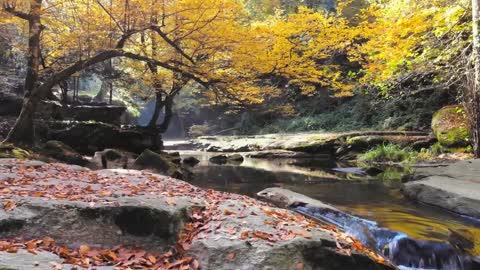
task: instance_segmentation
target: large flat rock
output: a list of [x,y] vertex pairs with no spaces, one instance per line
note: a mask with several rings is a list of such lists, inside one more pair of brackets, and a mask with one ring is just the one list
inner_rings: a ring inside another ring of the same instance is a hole
[[454,212],[460,214],[476,218],[480,218],[480,160],[464,160],[445,167],[427,168],[418,169],[415,174],[415,178],[420,180],[407,183],[403,185],[402,190],[407,196],[424,203],[440,207]]
[[[78,166],[11,159],[0,159],[0,197],[1,201],[0,214],[0,267],[8,265],[12,269],[47,269],[50,262],[63,264],[71,261],[86,266],[117,266],[121,269],[303,269],[345,270],[396,269],[381,258],[364,248],[359,248],[351,237],[327,226],[319,224],[289,210],[280,209],[246,196],[201,189],[179,180],[143,171],[116,169],[93,171]],[[25,251],[31,241],[35,241],[37,256]],[[138,255],[137,265],[129,265],[129,257]],[[82,254],[81,250],[85,246],[93,250],[93,255]],[[9,253],[11,244],[13,242],[18,252]],[[156,261],[159,267],[148,265],[148,261]],[[59,246],[48,245],[49,237]],[[178,267],[169,268],[165,266],[176,263]],[[94,259],[85,262],[86,255]],[[38,268],[30,266],[36,262],[39,264]],[[130,246],[142,249],[131,251]],[[66,254],[62,245],[70,250]]]

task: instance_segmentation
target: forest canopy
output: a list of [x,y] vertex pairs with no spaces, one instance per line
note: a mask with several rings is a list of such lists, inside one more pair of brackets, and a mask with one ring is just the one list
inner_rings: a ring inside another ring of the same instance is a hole
[[[72,75],[93,69],[110,80],[127,77],[136,82],[129,89],[130,95],[156,99],[158,111],[170,109],[173,99],[183,91],[199,91],[203,105],[229,104],[231,108],[245,108],[249,106],[270,103],[280,112],[293,115],[297,109],[287,102],[273,102],[304,96],[352,96],[356,90],[374,86],[388,96],[388,92],[411,75],[428,77],[437,86],[447,88],[462,81],[465,74],[464,64],[471,52],[471,16],[469,1],[415,1],[411,0],[389,1],[371,1],[363,0],[327,1],[203,0],[80,0],[76,1],[38,0],[33,1],[3,0],[0,21],[4,30],[0,35],[12,39],[16,52],[27,52],[29,65],[25,90],[42,99],[54,86],[65,84]],[[151,127],[157,122],[152,120]]]

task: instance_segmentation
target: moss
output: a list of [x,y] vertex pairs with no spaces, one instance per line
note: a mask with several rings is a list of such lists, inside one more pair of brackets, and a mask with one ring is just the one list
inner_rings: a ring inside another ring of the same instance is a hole
[[460,106],[449,106],[443,108],[434,114],[432,121],[432,128],[434,133],[441,145],[449,147],[455,147],[468,146],[470,139],[470,132],[468,127],[468,123],[467,119],[463,110]]
[[0,158],[8,158],[27,159],[31,157],[31,153],[23,149],[10,145],[0,145]]

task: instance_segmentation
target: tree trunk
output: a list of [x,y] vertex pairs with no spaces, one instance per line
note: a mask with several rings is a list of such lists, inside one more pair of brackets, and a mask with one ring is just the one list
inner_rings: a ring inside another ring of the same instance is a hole
[[164,107],[163,96],[161,92],[157,92],[156,95],[155,106],[154,111],[150,120],[147,126],[151,129],[155,129],[158,121],[158,119],[163,108]]
[[27,66],[27,72],[25,82],[25,95],[28,96],[32,91],[35,87],[39,76],[39,69],[41,61],[40,42],[42,29],[41,20],[41,10],[42,0],[33,0],[35,1],[30,1],[31,5],[29,17],[28,21],[29,27],[29,39],[28,43]]
[[29,144],[29,145],[33,144],[34,140],[34,128],[33,119],[36,108],[38,101],[33,100],[30,98],[25,98],[23,106],[20,114],[15,123],[14,127],[10,131],[5,141],[3,142],[12,143]]
[[163,121],[161,125],[159,125],[158,130],[158,132],[162,134],[166,132],[168,130],[171,120],[173,116],[173,104],[174,96],[167,96],[164,103],[165,103],[165,113]]
[[474,83],[471,96],[471,100],[472,104],[468,104],[471,106],[470,124],[471,126],[474,151],[475,157],[480,158],[480,97],[480,31],[480,0],[472,0],[473,38],[473,53],[475,69],[475,74]]

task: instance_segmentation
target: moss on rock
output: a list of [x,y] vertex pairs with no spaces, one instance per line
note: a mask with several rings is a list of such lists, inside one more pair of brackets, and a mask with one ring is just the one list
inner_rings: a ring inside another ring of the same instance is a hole
[[432,129],[436,137],[441,145],[449,147],[455,147],[468,146],[470,143],[470,133],[468,125],[468,121],[466,117],[463,109],[459,106],[448,106],[443,108],[434,114],[432,121]]
[[23,159],[27,159],[31,157],[31,153],[23,149],[16,147],[12,145],[7,145],[9,144],[4,145],[0,144],[0,158],[12,158]]

